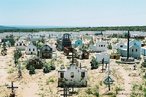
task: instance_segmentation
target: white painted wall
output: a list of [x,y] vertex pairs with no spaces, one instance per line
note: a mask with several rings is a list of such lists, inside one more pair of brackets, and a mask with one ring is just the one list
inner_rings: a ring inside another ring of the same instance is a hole
[[[69,84],[74,83],[78,85],[86,84],[87,78],[87,70],[82,68],[80,68],[74,65],[71,65],[70,68],[66,69],[64,73],[64,78],[67,79],[66,83]],[[81,79],[81,72],[85,72],[85,75],[84,79]],[[74,73],[74,77],[72,79],[71,76],[72,71]],[[60,78],[60,73],[59,76]]]
[[107,46],[108,46],[107,42],[103,41],[99,41],[94,45],[90,45],[89,49],[91,50],[89,51],[97,51],[102,52],[107,50],[108,49]]
[[123,42],[119,43],[118,43],[113,46],[114,49],[126,48],[126,47],[125,43],[121,43]]
[[37,47],[35,46],[31,43],[26,47],[25,51],[27,55],[29,55],[33,54],[37,55]]
[[96,57],[96,61],[97,59],[98,63],[102,63],[102,59],[104,58],[104,62],[105,62],[109,63],[110,61],[110,55],[108,53],[104,52],[100,53],[96,53],[95,55]]
[[26,42],[23,40],[18,40],[15,44],[16,49],[25,50],[27,45],[26,46]]

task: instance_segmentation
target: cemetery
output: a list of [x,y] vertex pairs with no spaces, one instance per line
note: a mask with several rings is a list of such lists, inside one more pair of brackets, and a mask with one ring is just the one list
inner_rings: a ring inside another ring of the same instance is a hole
[[[122,33],[126,33],[127,37],[122,38],[116,37],[113,38],[113,33],[106,35],[107,31],[103,31],[98,34],[97,31],[91,33],[87,31],[83,32],[44,32],[45,34],[42,32],[30,33],[25,35],[19,36],[12,35],[2,38],[0,50],[1,51],[0,58],[0,97],[137,97],[145,97],[146,95],[146,49],[143,45],[146,38],[145,36],[135,34],[131,31],[126,31]],[[6,42],[9,41],[10,45]]]

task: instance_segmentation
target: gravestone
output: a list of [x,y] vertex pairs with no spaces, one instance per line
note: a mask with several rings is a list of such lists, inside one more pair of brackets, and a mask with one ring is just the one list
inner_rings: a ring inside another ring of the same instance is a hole
[[110,65],[108,63],[108,75],[103,82],[104,82],[105,85],[108,85],[109,92],[110,91],[111,83],[112,85],[114,81],[110,76]]
[[109,76],[104,80],[104,83],[106,86],[107,84],[110,92],[110,85],[113,84],[114,80]]

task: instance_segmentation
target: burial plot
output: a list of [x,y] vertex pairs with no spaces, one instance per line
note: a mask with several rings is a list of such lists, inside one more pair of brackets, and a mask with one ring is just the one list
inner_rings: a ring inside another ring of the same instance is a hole
[[111,78],[110,73],[110,65],[108,63],[108,74],[106,78],[105,78],[103,82],[104,82],[104,84],[108,86],[109,92],[111,88],[111,84],[113,84],[114,80]]
[[87,50],[83,49],[82,49],[76,48],[78,49],[74,49],[75,55],[76,58],[81,59],[89,59],[89,52]]
[[107,42],[100,40],[102,41],[97,41],[96,44],[90,44],[89,49],[91,52],[102,52],[107,51],[108,48],[107,47],[108,43],[107,45]]
[[48,73],[52,71],[50,70],[55,70],[56,68],[53,62],[53,60],[51,60],[51,62],[49,64],[45,62],[44,64],[45,64],[43,68],[43,72],[46,73]]
[[74,62],[74,56],[72,53],[72,61],[70,65],[66,70],[66,68],[62,68],[57,72],[59,73],[58,80],[58,87],[65,88],[63,89],[68,88],[77,88],[86,87],[87,85],[87,71],[86,69],[81,67],[82,66],[78,67]]
[[146,67],[146,56],[143,57],[144,60],[141,65],[144,67]]
[[112,59],[116,59],[116,60],[120,59],[120,54],[116,53],[111,53],[110,58]]
[[36,69],[42,69],[43,68],[43,64],[42,60],[38,57],[34,56],[36,57],[32,57],[32,58],[28,60],[26,67],[29,71],[30,66],[32,66]]
[[141,42],[137,40],[130,41],[130,33],[128,30],[127,39],[127,45],[123,46],[123,47],[118,49],[118,51],[122,57],[121,60],[121,62],[129,64],[134,64],[135,63],[135,59],[139,59],[141,55]]
[[9,97],[15,97],[16,96],[14,90],[14,89],[19,88],[13,85],[13,80],[11,83],[11,86],[6,88],[11,89],[11,92]]
[[35,45],[34,46],[32,42],[26,47],[25,52],[27,55],[37,55],[38,51],[37,52],[37,47]]
[[23,50],[25,50],[26,46],[26,44],[24,40],[18,40],[15,44],[16,49]]
[[96,57],[93,57],[90,63],[91,65],[91,69],[97,69],[99,65],[96,59],[94,58]]
[[86,50],[82,50],[82,59],[89,59],[89,52]]
[[53,53],[52,49],[49,45],[45,45],[41,48],[40,53],[40,57],[43,59],[48,59],[52,58],[52,53]]
[[108,85],[108,88],[110,92],[111,83],[112,85],[114,81],[113,80],[109,75],[104,81],[104,84],[107,85]]
[[71,41],[70,37],[71,35],[67,33],[63,34],[63,37],[57,40],[56,48],[59,50],[63,51],[65,47],[70,48],[71,48],[72,44],[71,46]]
[[74,48],[78,47],[81,47],[83,45],[83,41],[81,39],[77,39],[77,40],[72,41],[72,47],[76,47]]
[[22,55],[21,51],[17,49],[14,51],[14,61],[15,65],[18,64],[18,60]]

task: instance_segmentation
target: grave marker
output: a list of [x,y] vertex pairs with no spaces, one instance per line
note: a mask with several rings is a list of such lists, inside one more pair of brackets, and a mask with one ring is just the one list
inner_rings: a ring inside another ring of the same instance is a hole
[[10,97],[15,97],[15,94],[14,89],[17,88],[19,88],[13,85],[13,81],[12,80],[11,85],[10,87],[6,87],[12,90],[11,91]]
[[103,81],[106,86],[107,84],[110,92],[111,83],[112,85],[114,81],[110,76],[110,65],[108,63],[108,74],[107,79],[106,77],[104,81]]

